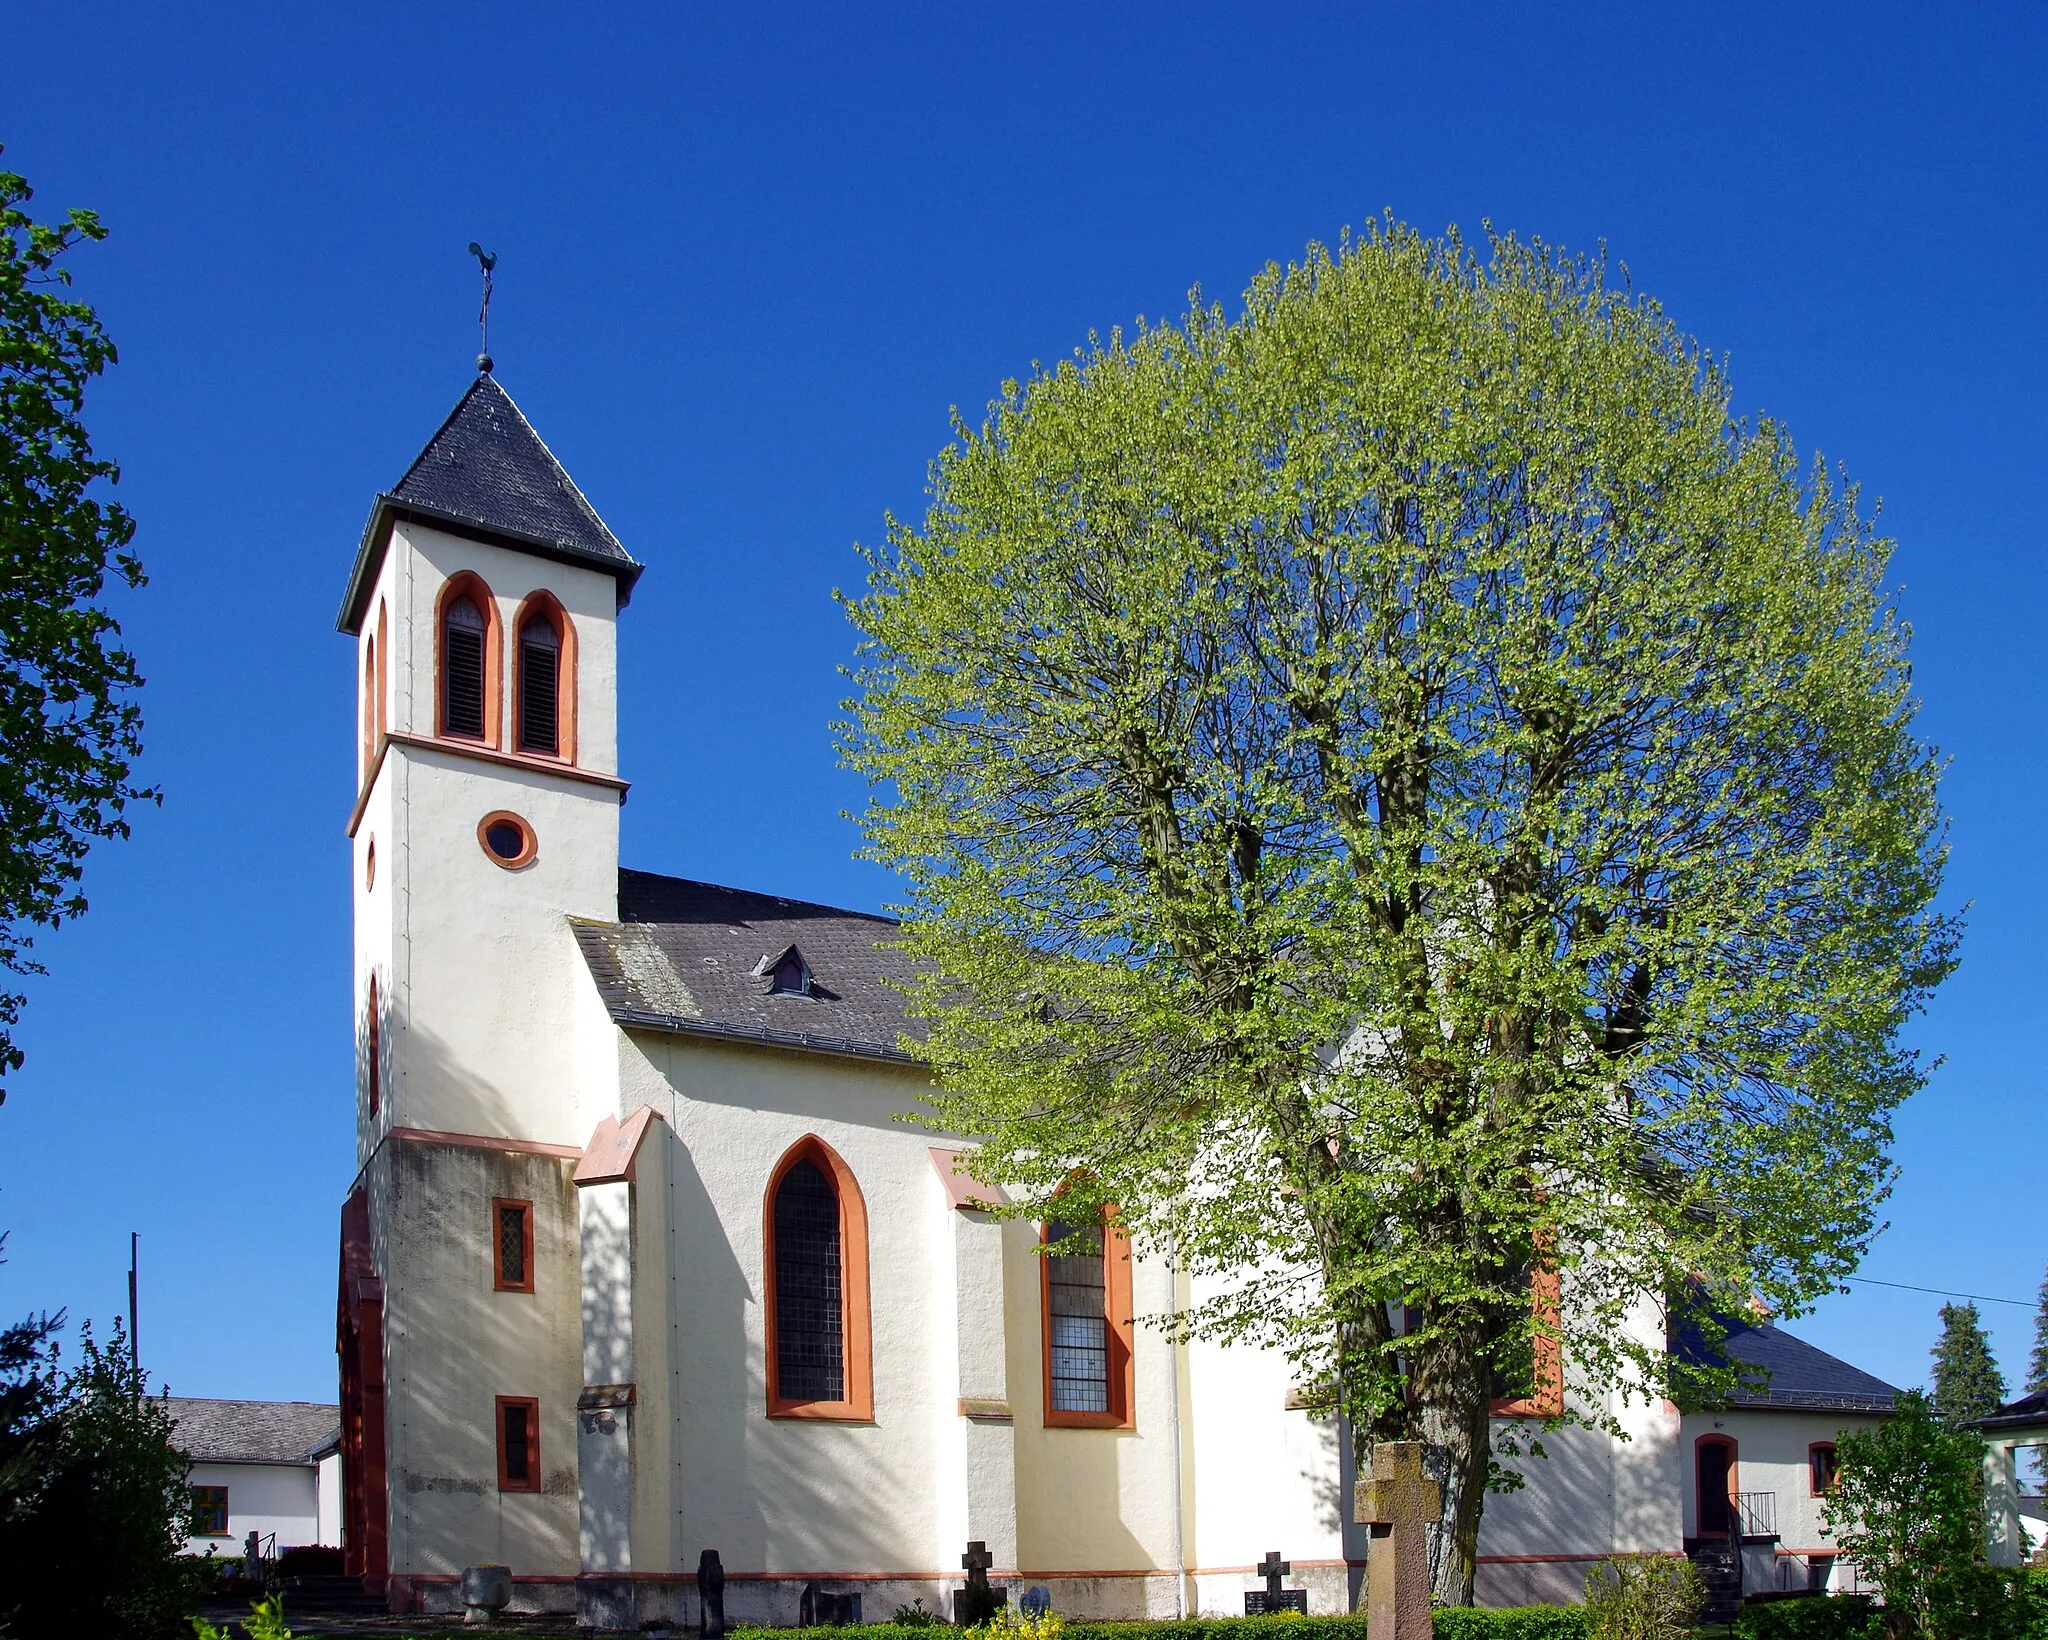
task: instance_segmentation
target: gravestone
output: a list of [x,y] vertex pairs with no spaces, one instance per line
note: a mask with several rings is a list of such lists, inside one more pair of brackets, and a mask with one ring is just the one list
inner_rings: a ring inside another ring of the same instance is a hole
[[835,1593],[823,1589],[815,1579],[805,1583],[800,1594],[799,1626],[805,1627],[858,1625],[861,1621],[861,1596],[857,1593]]
[[1375,1444],[1370,1476],[1357,1484],[1356,1519],[1372,1528],[1366,1578],[1369,1640],[1433,1640],[1427,1530],[1442,1520],[1442,1488],[1424,1472],[1425,1445],[1416,1441]]
[[726,1632],[723,1598],[725,1578],[719,1553],[714,1549],[706,1549],[701,1554],[696,1580],[700,1603],[700,1633],[704,1640],[719,1640]]
[[954,1622],[962,1626],[973,1626],[987,1623],[1008,1606],[1008,1591],[994,1588],[989,1582],[987,1573],[994,1561],[983,1540],[971,1540],[960,1563],[967,1573],[966,1587],[953,1592]]
[[1271,1550],[1255,1569],[1265,1578],[1265,1589],[1246,1591],[1244,1598],[1246,1616],[1288,1612],[1307,1614],[1307,1591],[1302,1589],[1284,1589],[1281,1580],[1292,1573],[1291,1562],[1282,1559],[1278,1550]]
[[1042,1618],[1052,1605],[1049,1590],[1042,1586],[1033,1586],[1022,1595],[1019,1602],[1021,1609],[1034,1620]]

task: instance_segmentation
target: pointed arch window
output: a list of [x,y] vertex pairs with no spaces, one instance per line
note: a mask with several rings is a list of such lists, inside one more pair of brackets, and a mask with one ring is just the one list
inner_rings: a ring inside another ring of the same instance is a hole
[[772,1173],[765,1201],[765,1275],[768,1411],[771,1416],[859,1422],[873,1420],[866,1212],[858,1184],[842,1159],[816,1136],[807,1136],[788,1151]]
[[555,755],[559,752],[559,698],[560,644],[552,623],[538,615],[528,618],[520,630],[520,709],[519,749]]
[[521,605],[516,621],[515,682],[516,719],[514,749],[522,753],[576,761],[576,638],[574,625],[557,599],[543,589],[530,594]]
[[1041,1230],[1044,1245],[1067,1244],[1040,1257],[1044,1361],[1044,1417],[1047,1427],[1133,1428],[1132,1301],[1128,1237],[1113,1223],[1113,1214],[1107,1210],[1087,1220],[1049,1220]]
[[483,739],[485,734],[485,655],[486,623],[474,600],[465,595],[451,599],[444,614],[442,700],[444,734],[461,738]]
[[362,734],[361,778],[367,780],[374,761],[378,737],[377,712],[378,699],[377,682],[378,645],[374,635],[365,640],[361,730]]

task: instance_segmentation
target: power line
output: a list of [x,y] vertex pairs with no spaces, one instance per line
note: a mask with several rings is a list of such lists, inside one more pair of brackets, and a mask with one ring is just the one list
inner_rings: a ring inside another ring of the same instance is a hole
[[1987,1302],[2031,1309],[2036,1306],[2029,1302],[1957,1292],[1861,1277],[1848,1276],[1841,1279],[1864,1284],[1870,1284],[1952,1298],[1961,1298],[1976,1302]]

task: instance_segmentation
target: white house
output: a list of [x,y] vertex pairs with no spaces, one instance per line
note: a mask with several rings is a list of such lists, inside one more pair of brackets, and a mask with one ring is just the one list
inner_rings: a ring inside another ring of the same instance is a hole
[[342,1530],[338,1405],[321,1403],[252,1401],[169,1397],[166,1401],[175,1423],[174,1443],[194,1460],[189,1476],[197,1529],[187,1542],[188,1553],[237,1556],[251,1531],[277,1548],[340,1544]]
[[[985,1542],[998,1582],[1048,1587],[1058,1609],[1081,1616],[1237,1611],[1265,1551],[1281,1549],[1315,1610],[1348,1610],[1359,1591],[1367,1533],[1350,1522],[1348,1444],[1334,1421],[1302,1407],[1277,1356],[1167,1339],[1131,1320],[1187,1300],[1187,1277],[1154,1257],[1040,1258],[1041,1226],[989,1216],[989,1197],[953,1169],[954,1148],[903,1122],[925,1081],[903,1049],[902,959],[884,918],[619,866],[618,622],[640,571],[489,373],[478,378],[393,491],[377,499],[349,577],[338,625],[356,642],[360,710],[352,842],[358,1177],[343,1210],[339,1323],[349,1564],[400,1609],[450,1607],[462,1567],[491,1560],[514,1569],[516,1606],[570,1611],[599,1628],[694,1616],[699,1554],[720,1553],[733,1620],[792,1621],[804,1587],[860,1599],[868,1618],[915,1599],[944,1610],[968,1540]],[[1633,1440],[1566,1431],[1522,1495],[1490,1504],[1481,1542],[1483,1599],[1575,1593],[1589,1562],[1616,1550],[1677,1554],[1716,1522],[1694,1520],[1700,1450],[1719,1498],[1776,1486],[1807,1425],[1743,1425],[1734,1462],[1665,1404],[1615,1405]],[[1788,1547],[1824,1551],[1801,1518]]]

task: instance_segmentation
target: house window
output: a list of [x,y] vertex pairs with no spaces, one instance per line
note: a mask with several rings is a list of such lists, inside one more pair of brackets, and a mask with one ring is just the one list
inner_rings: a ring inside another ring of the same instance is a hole
[[529,1201],[498,1198],[492,1204],[493,1222],[494,1286],[497,1291],[534,1292],[532,1206]]
[[768,1410],[772,1416],[867,1421],[873,1416],[870,1342],[866,1214],[859,1188],[846,1164],[819,1139],[808,1137],[790,1149],[771,1176],[766,1213],[767,1342]]
[[551,621],[537,614],[526,620],[520,631],[519,750],[556,755],[559,750],[559,682],[560,642]]
[[229,1537],[229,1489],[224,1486],[192,1486],[190,1492],[194,1536]]
[[529,1397],[498,1396],[496,1404],[500,1492],[538,1492],[540,1488],[540,1462],[538,1446],[538,1399]]
[[367,1096],[369,1113],[373,1119],[379,1114],[381,1102],[381,1030],[379,989],[377,977],[373,972],[369,981],[366,1009],[365,1043]]
[[1827,1495],[1834,1490],[1839,1472],[1837,1449],[1833,1442],[1811,1443],[1809,1450],[1810,1494],[1816,1497]]
[[1130,1427],[1131,1419],[1130,1275],[1127,1238],[1110,1226],[1106,1215],[1092,1224],[1055,1220],[1044,1225],[1043,1242],[1070,1244],[1041,1258],[1045,1367],[1045,1422],[1052,1427]]

